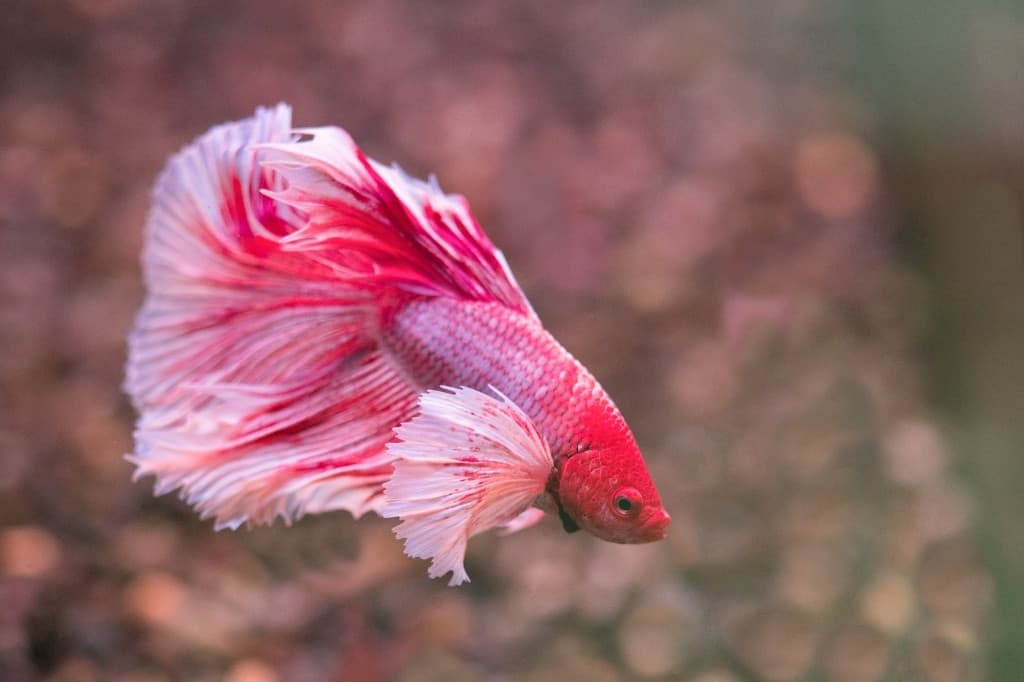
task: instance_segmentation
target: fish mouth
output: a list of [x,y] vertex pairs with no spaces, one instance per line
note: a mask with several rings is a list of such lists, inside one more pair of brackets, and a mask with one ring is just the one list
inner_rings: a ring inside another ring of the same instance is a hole
[[660,540],[665,538],[667,534],[667,528],[671,521],[670,515],[663,509],[659,509],[650,516],[644,523],[641,528],[641,537],[643,542],[651,542]]

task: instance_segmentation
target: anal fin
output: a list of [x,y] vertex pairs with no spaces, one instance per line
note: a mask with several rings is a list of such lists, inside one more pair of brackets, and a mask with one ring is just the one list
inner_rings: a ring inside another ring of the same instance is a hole
[[502,535],[512,534],[531,527],[537,524],[543,519],[545,515],[544,511],[536,507],[529,507],[510,521],[502,525]]
[[543,491],[553,465],[549,447],[531,420],[512,401],[503,396],[494,397],[471,388],[426,391],[419,397],[420,414],[395,429],[398,440],[388,444],[387,451],[394,459],[394,474],[384,486],[385,502],[380,515],[401,520],[394,532],[404,542],[407,555],[432,559],[429,575],[435,578],[451,572],[450,586],[469,581],[463,564],[468,538],[489,529],[516,523],[519,519],[537,521],[529,507]]

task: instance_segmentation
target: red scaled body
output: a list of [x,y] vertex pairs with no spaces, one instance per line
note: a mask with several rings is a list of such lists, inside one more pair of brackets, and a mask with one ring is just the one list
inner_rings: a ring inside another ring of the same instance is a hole
[[383,322],[382,343],[422,389],[463,385],[482,390],[492,386],[511,399],[532,419],[549,445],[556,462],[577,451],[580,446],[596,440],[609,445],[632,440],[627,427],[592,375],[563,348],[536,320],[494,303],[460,302],[434,298],[421,298],[406,302]]

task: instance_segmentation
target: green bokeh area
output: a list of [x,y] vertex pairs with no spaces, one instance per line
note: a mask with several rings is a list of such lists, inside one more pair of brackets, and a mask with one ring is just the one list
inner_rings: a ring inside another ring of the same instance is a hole
[[860,56],[855,80],[879,111],[879,145],[886,153],[894,195],[900,197],[896,239],[906,257],[926,272],[933,293],[934,321],[925,340],[924,353],[933,388],[931,395],[953,436],[959,469],[974,491],[980,513],[978,536],[995,582],[993,625],[988,642],[993,679],[1017,679],[1024,668],[1024,547],[1017,533],[1024,511],[1020,482],[1024,477],[1024,428],[1020,419],[1024,401],[1024,247],[1024,165],[1024,43],[1020,29],[1024,11],[1019,2],[852,3],[847,11]]

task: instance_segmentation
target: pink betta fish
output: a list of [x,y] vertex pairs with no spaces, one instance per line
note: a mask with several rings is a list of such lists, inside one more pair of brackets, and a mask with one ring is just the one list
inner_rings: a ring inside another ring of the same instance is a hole
[[641,543],[662,539],[670,522],[625,419],[592,375],[544,329],[500,253],[481,230],[463,197],[444,194],[435,180],[423,182],[366,157],[342,128],[292,128],[288,105],[258,110],[252,118],[215,127],[171,159],[155,186],[143,257],[148,294],[130,338],[126,385],[139,414],[132,460],[139,476],[155,475],[157,495],[178,489],[182,497],[222,529],[344,508],[357,517],[369,511],[400,520],[395,530],[409,556],[431,559],[431,577],[452,573],[452,585],[469,580],[463,565],[468,538],[491,528],[521,529],[536,523],[546,512],[557,513],[569,533],[580,528],[613,543]]

